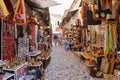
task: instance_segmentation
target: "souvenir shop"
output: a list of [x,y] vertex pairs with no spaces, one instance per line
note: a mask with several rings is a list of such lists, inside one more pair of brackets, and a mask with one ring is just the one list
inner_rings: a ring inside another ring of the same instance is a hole
[[70,39],[71,38],[76,38],[74,42],[76,41],[77,44],[73,43],[73,47],[72,47],[75,54],[79,56],[85,63],[91,76],[94,77],[100,78],[104,78],[104,80],[118,80],[120,79],[119,75],[120,77],[120,41],[119,39],[120,35],[119,31],[120,21],[120,10],[119,12],[120,1],[114,0],[81,0],[81,6],[80,13],[82,21],[80,25],[76,24],[75,26],[72,26],[71,30],[67,30],[63,32],[66,33],[67,33]]
[[[82,35],[83,38],[82,41],[84,44],[83,46],[82,44],[82,50],[80,53],[82,59],[84,59],[85,63],[89,68],[90,75],[94,77],[100,78],[104,78],[106,80],[119,80],[120,70],[120,66],[119,49],[119,27],[118,27],[120,22],[119,21],[120,19],[118,18],[117,17],[119,17],[119,12],[117,12],[117,8],[119,8],[114,6],[119,2],[116,2],[116,0],[105,0],[105,2],[102,0],[90,0],[93,2],[86,2],[83,0],[82,1],[82,8],[80,12],[81,15],[82,13],[83,26],[81,26],[82,28],[87,26],[86,30],[82,31],[83,32]],[[116,10],[115,12],[113,9],[113,8]],[[115,17],[113,15],[113,14],[117,16]],[[92,5],[90,4],[88,3],[92,3]]]
[[[45,70],[50,61],[51,42],[52,35],[52,31],[50,27],[48,27],[49,25],[49,9],[47,8],[42,8],[40,9],[44,12],[43,13],[38,10],[37,12],[37,8],[39,7],[31,6],[30,7],[31,3],[29,0],[26,1],[22,0],[1,0],[0,7],[0,13],[1,37],[1,52],[0,56],[1,60],[0,61],[0,80],[35,80],[40,79],[44,80],[44,68]],[[14,5],[15,3],[16,5],[16,6]],[[47,16],[47,20],[46,18]]]

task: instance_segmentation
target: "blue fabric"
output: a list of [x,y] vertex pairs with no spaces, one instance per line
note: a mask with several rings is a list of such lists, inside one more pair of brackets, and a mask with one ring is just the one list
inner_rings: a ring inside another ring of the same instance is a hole
[[38,68],[36,74],[37,72],[37,77],[39,80],[42,76],[42,74],[40,70]]

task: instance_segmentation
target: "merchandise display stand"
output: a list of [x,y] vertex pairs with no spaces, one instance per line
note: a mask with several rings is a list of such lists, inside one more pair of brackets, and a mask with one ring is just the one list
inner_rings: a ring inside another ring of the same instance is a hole
[[29,58],[35,58],[33,59],[37,60],[35,59],[43,53],[40,51],[36,51],[34,52],[29,52],[27,56],[31,57]]
[[24,76],[24,75],[27,71],[28,63],[26,62],[22,64],[21,65],[14,69],[6,69],[3,71],[8,72],[13,72],[15,76],[15,80],[19,80],[20,77]]
[[6,73],[4,74],[6,75],[0,76],[0,80],[12,80],[13,79],[14,80],[14,74]]

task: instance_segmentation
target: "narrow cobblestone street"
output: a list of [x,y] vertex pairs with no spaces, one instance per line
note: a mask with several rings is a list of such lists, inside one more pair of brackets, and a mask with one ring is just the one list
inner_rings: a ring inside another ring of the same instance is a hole
[[99,79],[94,79],[90,76],[86,66],[84,62],[81,60],[80,59],[80,58],[76,56],[70,51],[63,50],[65,49],[61,46],[55,46],[54,45],[53,50],[51,54],[51,60],[49,65],[45,71],[45,80],[97,80]]

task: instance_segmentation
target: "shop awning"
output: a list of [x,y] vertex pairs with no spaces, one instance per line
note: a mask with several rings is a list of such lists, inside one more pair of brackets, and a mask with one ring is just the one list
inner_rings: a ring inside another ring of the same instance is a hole
[[72,16],[76,15],[75,14],[78,10],[79,9],[72,11],[68,12],[68,13],[64,19],[63,20],[61,24],[61,26],[62,26],[68,22],[72,17]]
[[67,16],[66,16],[65,20],[68,22],[71,18],[78,10],[76,10],[68,12]]
[[28,0],[34,3],[41,8],[45,8],[58,5],[60,4],[53,0]]

